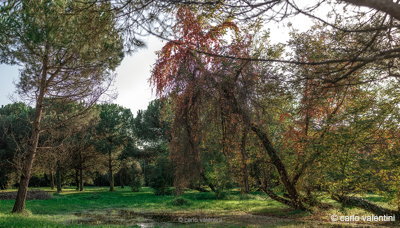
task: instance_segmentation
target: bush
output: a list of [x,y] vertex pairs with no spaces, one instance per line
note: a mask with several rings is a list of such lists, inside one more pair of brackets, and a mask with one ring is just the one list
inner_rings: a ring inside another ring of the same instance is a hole
[[170,202],[171,205],[176,206],[187,206],[191,204],[191,202],[190,201],[186,199],[181,197],[178,197],[174,199]]
[[142,186],[141,179],[137,178],[135,179],[133,179],[130,184],[131,190],[133,192],[139,192]]
[[173,180],[173,169],[171,161],[166,157],[161,157],[156,160],[155,164],[152,165],[149,172],[149,186],[153,188],[156,195],[168,195],[172,194],[172,190],[169,188],[172,186]]
[[129,172],[130,185],[132,192],[139,192],[142,186],[143,179],[142,174],[142,170],[140,164],[137,162],[133,164],[130,169]]
[[155,196],[156,195],[161,195],[159,196],[166,195],[173,195],[174,193],[174,189],[170,187],[156,187],[158,188],[153,188]]
[[217,189],[215,192],[215,195],[216,199],[225,199],[227,196],[228,195],[226,191],[225,190],[221,190]]

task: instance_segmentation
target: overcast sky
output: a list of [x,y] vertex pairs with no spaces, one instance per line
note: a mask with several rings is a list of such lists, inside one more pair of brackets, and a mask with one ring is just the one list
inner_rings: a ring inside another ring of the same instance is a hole
[[[137,110],[141,109],[145,109],[150,101],[156,98],[148,81],[151,73],[151,69],[156,60],[156,51],[160,50],[165,43],[154,37],[149,37],[146,39],[147,47],[138,51],[130,56],[126,56],[119,67],[117,69],[117,76],[115,86],[118,93],[118,98],[113,102],[131,109],[132,113],[136,114]],[[5,65],[0,65],[0,105],[11,103],[19,97],[15,93],[15,82],[18,82],[19,72],[18,67]],[[288,28],[281,24],[279,26],[275,25],[269,27],[271,34],[271,38],[272,42],[284,42],[288,40]],[[310,19],[303,16],[301,17],[296,17],[296,20],[290,20],[294,27],[304,30],[312,24]],[[10,95],[15,98],[10,99]]]

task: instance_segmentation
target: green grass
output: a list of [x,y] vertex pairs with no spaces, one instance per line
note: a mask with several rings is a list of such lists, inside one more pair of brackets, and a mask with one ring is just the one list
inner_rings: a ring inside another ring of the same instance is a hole
[[[255,194],[251,195],[246,199],[242,200],[239,192],[233,192],[226,199],[220,200],[215,199],[214,194],[210,192],[208,193],[201,193],[193,191],[186,192],[182,197],[189,200],[192,204],[181,206],[174,206],[171,202],[175,196],[157,196],[153,194],[152,190],[148,188],[144,188],[139,192],[131,192],[128,188],[122,189],[118,188],[116,192],[109,192],[107,188],[101,188],[97,187],[93,188],[88,187],[84,192],[80,192],[70,189],[66,189],[60,194],[54,194],[52,199],[46,200],[33,200],[27,201],[27,209],[34,214],[56,215],[57,214],[78,212],[88,210],[95,210],[115,208],[133,209],[137,209],[149,211],[162,211],[173,212],[178,210],[187,211],[196,211],[201,210],[212,213],[215,212],[230,212],[234,211],[249,212],[264,208],[285,208],[286,206],[274,201],[269,200],[262,194]],[[4,200],[0,202],[0,212],[5,213],[11,210],[14,200]],[[44,190],[50,189],[40,188]]]
[[[178,207],[174,201],[174,196],[156,196],[150,188],[144,188],[139,192],[131,192],[129,188],[123,189],[119,188],[114,192],[109,192],[107,187],[87,187],[84,192],[79,192],[72,189],[66,189],[60,194],[53,194],[53,198],[45,200],[33,200],[27,201],[27,207],[28,213],[21,215],[15,215],[10,213],[15,200],[4,200],[0,201],[0,227],[89,227],[89,225],[77,225],[75,222],[83,217],[79,217],[79,213],[88,213],[95,216],[102,216],[95,213],[101,213],[106,214],[120,209],[138,212],[189,213],[196,214],[227,215],[248,213],[281,217],[298,218],[310,215],[308,213],[292,210],[286,206],[270,199],[264,193],[255,193],[243,196],[237,191],[232,191],[225,199],[217,200],[211,192],[202,193],[195,191],[189,191],[180,197],[184,199],[188,202]],[[358,209],[343,209],[338,205],[327,213],[343,214],[364,213]],[[372,194],[370,198],[377,202],[385,204],[384,199]],[[293,224],[289,221],[282,221],[280,227],[291,227]],[[48,188],[39,188],[43,190],[50,191]],[[109,226],[95,226],[98,227],[111,227]]]
[[[220,200],[216,200],[213,193],[201,193],[194,191],[188,191],[182,197],[191,203],[177,207],[173,202],[175,196],[156,196],[150,188],[144,188],[139,192],[132,192],[127,188],[123,189],[119,188],[114,192],[109,192],[107,187],[87,187],[84,192],[79,192],[73,189],[64,189],[62,193],[58,194],[54,193],[52,199],[44,200],[31,200],[27,201],[26,206],[31,215],[18,215],[10,214],[14,200],[4,200],[0,201],[0,227],[75,227],[67,224],[76,219],[75,213],[111,209],[125,209],[137,211],[141,211],[185,213],[191,212],[195,213],[220,214],[226,214],[238,212],[249,212],[266,209],[275,210],[286,209],[284,205],[267,199],[263,194],[251,194],[243,198],[238,191],[233,191],[226,199]],[[50,191],[47,187],[39,189]]]

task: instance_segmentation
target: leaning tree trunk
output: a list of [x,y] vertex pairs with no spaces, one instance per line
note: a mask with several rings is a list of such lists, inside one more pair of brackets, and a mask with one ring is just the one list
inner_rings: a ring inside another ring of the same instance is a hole
[[[229,85],[225,84],[223,88],[223,95],[227,102],[226,104],[230,107],[232,111],[240,116],[246,126],[253,131],[258,138],[261,142],[263,146],[266,153],[279,174],[280,180],[288,194],[290,204],[286,204],[296,209],[307,210],[302,201],[296,188],[296,185],[290,179],[285,165],[284,164],[275,148],[273,146],[266,132],[259,126],[252,121],[249,114],[238,101],[232,89],[234,87],[229,88]],[[282,199],[283,202],[288,200]]]
[[39,93],[37,97],[36,103],[34,120],[32,126],[32,134],[29,143],[29,148],[25,157],[23,167],[22,167],[18,190],[14,206],[12,210],[13,213],[20,213],[24,211],[25,207],[25,203],[28,190],[29,182],[31,175],[32,168],[35,158],[37,150],[41,129],[41,123],[43,108],[43,103],[45,91],[46,84],[47,68],[47,55],[43,60],[43,67],[42,71],[40,84]]
[[109,155],[108,158],[108,162],[109,174],[109,178],[110,190],[108,191],[114,191],[114,179],[112,163],[112,158],[111,149],[108,154]]
[[216,189],[214,185],[209,181],[204,172],[205,171],[201,171],[200,175],[203,179],[205,182],[213,192],[216,192]]
[[400,211],[393,210],[381,207],[366,200],[358,197],[339,195],[332,195],[332,199],[333,199],[339,202],[343,205],[347,206],[356,207],[363,209],[372,213],[379,216],[382,215],[389,215],[387,216],[395,215],[396,218],[400,218]]
[[256,125],[252,124],[251,128],[254,133],[258,136],[271,160],[272,164],[274,165],[278,172],[280,177],[280,179],[289,195],[290,201],[292,201],[291,206],[297,209],[306,210],[306,209],[301,200],[300,199],[298,192],[295,185],[290,180],[285,166],[279,156],[277,152],[270,141],[265,132],[264,132],[259,128]]

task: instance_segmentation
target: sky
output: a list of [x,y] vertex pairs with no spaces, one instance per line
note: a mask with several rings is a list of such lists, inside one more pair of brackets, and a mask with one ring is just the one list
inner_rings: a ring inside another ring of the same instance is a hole
[[[146,37],[145,42],[146,40],[147,47],[139,50],[128,57],[127,55],[116,70],[117,76],[114,86],[119,96],[113,102],[127,108],[130,108],[133,114],[136,114],[138,110],[145,109],[150,101],[156,98],[148,81],[151,74],[151,69],[156,60],[156,51],[160,50],[164,44],[162,41],[154,37]],[[19,74],[19,70],[18,66],[13,66],[2,64],[0,64],[0,106],[11,103],[14,101],[18,101],[18,95],[15,93],[16,89],[14,84],[18,82]]]
[[[136,114],[138,110],[145,109],[150,101],[156,98],[148,81],[150,77],[152,67],[156,60],[156,51],[160,50],[165,43],[157,38],[148,36],[145,40],[148,47],[139,50],[131,55],[125,57],[121,64],[116,70],[117,75],[115,85],[118,96],[113,102],[127,108],[130,108],[133,114]],[[12,66],[0,64],[0,106],[11,103],[18,100],[18,95],[15,93],[16,89],[14,84],[18,82],[19,74],[19,68],[16,66]],[[272,25],[267,25],[271,32],[271,43],[284,42],[288,40],[288,28],[283,24],[274,24]],[[294,27],[303,30],[309,27],[312,23],[310,19],[303,16],[299,17],[296,17],[296,20],[290,20]]]

